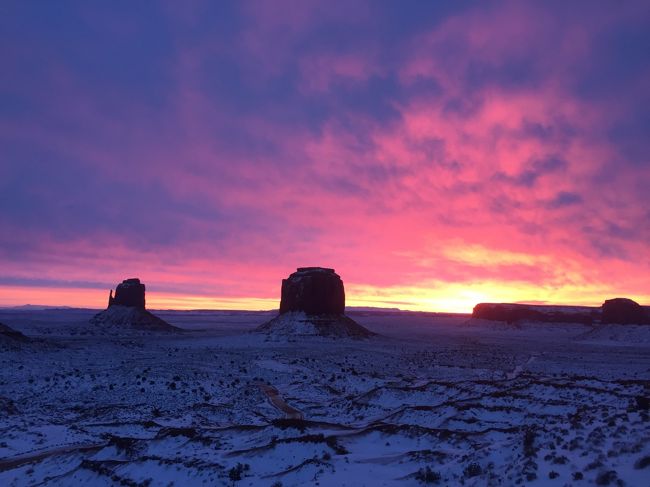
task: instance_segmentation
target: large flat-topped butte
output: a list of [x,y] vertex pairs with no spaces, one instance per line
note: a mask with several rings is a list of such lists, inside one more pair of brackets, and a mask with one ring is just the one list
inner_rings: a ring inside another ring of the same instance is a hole
[[260,326],[258,330],[277,337],[285,336],[290,338],[296,336],[319,336],[361,338],[371,337],[372,333],[345,315],[345,294],[343,282],[340,277],[332,268],[316,267],[300,267],[286,279],[282,279],[280,309],[277,317]]

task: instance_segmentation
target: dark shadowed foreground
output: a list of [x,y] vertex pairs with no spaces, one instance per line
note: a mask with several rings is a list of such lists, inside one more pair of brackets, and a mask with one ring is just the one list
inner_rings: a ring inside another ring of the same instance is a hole
[[511,325],[459,316],[390,312],[349,313],[352,319],[379,335],[363,340],[315,337],[269,339],[268,335],[249,332],[272,317],[272,313],[228,312],[155,312],[161,319],[187,331],[175,334],[122,327],[106,329],[87,324],[94,312],[81,310],[19,311],[0,310],[0,321],[33,340],[18,340],[3,348],[0,357],[0,485],[284,485],[421,485],[435,482],[446,485],[567,485],[642,485],[650,475],[650,421],[649,417],[650,329],[647,325],[603,325],[519,322]]

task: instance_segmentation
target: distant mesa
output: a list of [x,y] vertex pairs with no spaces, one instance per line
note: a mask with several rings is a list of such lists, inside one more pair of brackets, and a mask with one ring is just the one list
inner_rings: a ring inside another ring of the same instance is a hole
[[511,323],[528,322],[562,323],[580,323],[589,325],[598,322],[605,324],[650,324],[650,314],[647,307],[642,306],[630,299],[624,298],[607,299],[601,307],[569,306],[535,305],[506,303],[482,303],[475,305],[471,318]]
[[625,298],[613,298],[605,301],[602,306],[602,312],[601,323],[630,324],[650,324],[650,314],[640,305],[631,299]]
[[472,318],[511,323],[516,323],[526,321],[561,323],[573,323],[592,324],[597,314],[595,308],[581,307],[572,307],[537,305],[518,304],[510,303],[480,303],[475,306],[472,314]]
[[90,320],[91,324],[106,327],[114,327],[122,329],[137,329],[151,331],[177,331],[180,330],[145,309],[145,286],[137,277],[125,280],[116,287],[115,295],[110,291],[107,309],[97,314]]
[[314,267],[300,267],[286,279],[282,280],[280,309],[277,317],[260,326],[257,330],[279,336],[305,336],[309,335],[335,337],[367,338],[374,334],[345,315],[345,295],[343,282],[338,274],[332,268]]

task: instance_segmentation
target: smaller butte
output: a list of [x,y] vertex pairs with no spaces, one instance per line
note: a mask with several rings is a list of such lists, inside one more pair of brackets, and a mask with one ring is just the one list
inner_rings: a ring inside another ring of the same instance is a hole
[[107,309],[97,314],[90,320],[91,324],[103,327],[125,329],[135,329],[149,331],[177,331],[180,330],[145,309],[145,286],[137,277],[125,280],[116,287],[115,295],[110,291]]

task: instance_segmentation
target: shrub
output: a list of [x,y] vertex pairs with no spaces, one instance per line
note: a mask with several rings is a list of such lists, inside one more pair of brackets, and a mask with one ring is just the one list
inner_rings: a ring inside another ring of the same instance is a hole
[[428,465],[426,468],[422,468],[418,470],[418,471],[415,475],[415,479],[422,483],[436,483],[440,482],[441,476],[439,472],[432,470]]
[[562,455],[563,456],[556,457],[553,459],[553,463],[556,464],[561,464],[563,465],[568,463],[568,459],[566,456]]
[[529,459],[525,461],[522,471],[525,476],[527,481],[531,482],[535,480],[537,476],[536,472],[538,468],[538,466],[533,460]]
[[649,466],[650,466],[650,456],[644,456],[636,461],[634,465],[635,470],[636,469],[643,469]]
[[596,479],[596,484],[599,485],[611,485],[609,484],[617,479],[617,475],[616,471],[611,470],[609,471],[600,473]]
[[114,436],[110,435],[109,438],[109,445],[113,445],[117,451],[124,452],[128,454],[132,454],[134,452],[136,444],[138,440],[134,438],[129,438]]
[[481,466],[477,463],[473,462],[474,463],[470,463],[466,468],[465,466],[464,473],[465,477],[474,477],[482,474],[482,470]]
[[594,461],[589,463],[585,468],[587,470],[592,470],[603,466],[603,464],[601,461],[597,460]]
[[229,470],[229,479],[233,481],[233,483],[242,480],[242,474],[246,471],[250,470],[250,465],[238,463],[237,465]]
[[527,427],[524,431],[523,440],[523,449],[525,457],[530,457],[536,455],[536,451],[534,446],[536,435],[535,428],[531,427]]
[[242,478],[242,472],[235,467],[234,467],[230,469],[229,474],[229,479],[233,481],[234,482],[240,481]]
[[635,398],[637,407],[639,410],[643,410],[647,411],[650,410],[650,398],[643,396],[636,396]]
[[271,423],[274,426],[283,430],[285,430],[288,428],[296,429],[302,432],[305,432],[307,425],[306,421],[301,419],[289,418],[278,418],[272,420]]

